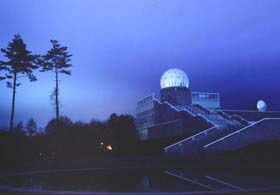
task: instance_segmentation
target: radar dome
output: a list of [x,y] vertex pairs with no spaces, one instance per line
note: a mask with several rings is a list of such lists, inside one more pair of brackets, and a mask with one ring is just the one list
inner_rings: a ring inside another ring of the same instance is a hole
[[181,70],[176,68],[172,68],[164,72],[162,76],[161,75],[160,83],[162,90],[163,88],[174,87],[185,87],[189,88],[189,79],[187,75],[184,71]]
[[266,103],[262,100],[259,100],[257,103],[257,107],[258,111],[263,112],[265,112],[267,108],[267,107]]

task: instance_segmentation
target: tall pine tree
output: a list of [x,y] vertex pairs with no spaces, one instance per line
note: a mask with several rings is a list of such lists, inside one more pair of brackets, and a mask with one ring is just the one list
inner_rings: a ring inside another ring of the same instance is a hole
[[37,125],[33,118],[29,119],[29,120],[26,125],[26,129],[29,136],[34,136],[37,132]]
[[12,88],[13,93],[12,98],[12,107],[10,121],[10,125],[9,130],[11,131],[13,130],[14,116],[15,106],[16,88],[22,84],[19,81],[20,78],[26,77],[31,81],[35,81],[38,79],[34,76],[33,71],[35,69],[39,67],[36,64],[36,59],[39,57],[36,55],[32,55],[31,51],[27,50],[26,45],[23,41],[20,35],[16,34],[18,35],[15,35],[11,42],[8,43],[8,47],[5,49],[1,49],[1,52],[3,52],[5,57],[9,60],[7,61],[0,61],[0,70],[4,70],[6,72],[4,77],[0,78],[1,80],[5,79],[9,80],[7,82],[7,86],[8,88]]
[[56,113],[56,119],[57,125],[59,124],[60,112],[59,90],[59,83],[60,85],[59,75],[62,74],[71,75],[71,70],[69,70],[72,65],[71,62],[70,64],[72,55],[68,53],[67,48],[68,47],[62,46],[61,46],[57,40],[51,40],[52,47],[47,53],[47,54],[42,57],[42,70],[40,70],[44,72],[46,71],[50,71],[54,73],[55,75],[55,86],[54,91],[52,95],[53,98],[54,96],[54,101]]

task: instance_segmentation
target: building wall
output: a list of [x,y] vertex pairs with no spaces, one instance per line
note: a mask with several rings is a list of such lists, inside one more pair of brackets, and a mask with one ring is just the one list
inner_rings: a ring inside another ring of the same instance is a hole
[[147,140],[148,138],[148,127],[152,126],[155,124],[154,117],[155,113],[154,108],[154,94],[151,94],[141,99],[137,102],[136,117],[136,123],[137,133],[140,140]]
[[217,110],[221,108],[220,103],[220,97],[218,93],[214,93],[200,92],[192,92],[192,103],[193,105],[197,104],[202,106],[208,109],[210,109]]
[[212,126],[212,124],[208,123],[205,119],[199,116],[192,116],[189,112],[182,110],[178,110],[174,107],[167,103],[161,103],[155,99],[154,106],[154,119],[155,125],[154,125],[148,129],[149,139],[157,139],[167,137],[176,137],[183,136],[185,137],[190,136],[199,132]]
[[172,137],[176,137],[183,136],[183,134],[182,129],[183,131],[182,124],[182,120],[180,119],[176,119],[176,120],[164,122],[164,123],[159,124],[152,126],[149,128],[148,129],[148,135],[149,139],[154,139]]
[[155,95],[152,94],[139,100],[137,104],[136,125],[139,138],[141,140],[157,139],[169,137],[177,137],[184,136],[184,137],[193,135],[212,126],[212,124],[208,123],[205,119],[200,116],[195,116],[185,110],[181,110],[167,102],[162,103],[155,99]]
[[183,109],[187,106],[192,104],[192,101],[191,92],[188,88],[184,87],[169,87],[167,88],[163,88],[160,93],[161,93],[161,102],[168,102],[174,106],[179,109]]

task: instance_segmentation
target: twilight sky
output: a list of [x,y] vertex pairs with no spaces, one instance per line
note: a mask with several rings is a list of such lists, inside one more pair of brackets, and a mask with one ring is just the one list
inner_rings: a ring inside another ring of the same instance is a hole
[[[247,109],[256,99],[264,99],[271,110],[280,110],[279,100],[280,96],[279,86],[280,78],[280,21],[280,0],[58,0],[0,0],[0,47],[5,48],[15,33],[19,33],[27,44],[29,50],[42,55],[51,47],[49,39],[56,39],[68,47],[73,56],[72,76],[65,76],[61,78],[61,85],[62,115],[68,115],[73,121],[82,120],[88,122],[91,118],[105,119],[113,112],[135,114],[136,101],[140,98],[153,92],[159,93],[159,82],[161,74],[168,68],[176,67],[184,70],[190,78],[190,87],[194,91],[220,92],[223,108],[236,109]],[[49,97],[54,86],[54,76],[50,73],[37,73],[38,81],[33,83],[23,81],[17,92],[16,100],[15,121],[26,120],[32,117],[43,127],[54,115],[54,107],[50,104]],[[0,126],[7,126],[10,115],[12,90],[6,88],[5,82],[0,82]],[[4,60],[1,53],[0,58]]]

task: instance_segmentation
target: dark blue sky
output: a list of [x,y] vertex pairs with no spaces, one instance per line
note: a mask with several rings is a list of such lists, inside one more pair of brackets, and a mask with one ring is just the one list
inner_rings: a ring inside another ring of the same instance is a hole
[[[71,117],[74,121],[79,120],[88,121],[93,118],[105,119],[113,112],[135,114],[135,102],[140,98],[150,93],[159,91],[159,80],[162,73],[168,68],[175,67],[183,69],[190,78],[190,86],[193,91],[221,92],[222,103],[225,108],[246,108],[257,99],[264,99],[272,110],[280,109],[279,101],[280,45],[280,0],[153,0],[40,0],[0,0],[0,48],[6,47],[8,43],[16,33],[21,34],[29,49],[36,53],[43,54],[50,48],[49,39],[57,39],[63,44],[69,47],[69,51],[73,54],[73,76],[63,77],[61,86],[62,114]],[[39,124],[43,125],[54,116],[54,110],[49,101],[49,97],[54,86],[54,76],[50,73],[38,73],[38,81],[34,83],[23,82],[17,92],[15,121],[21,120],[25,121],[33,116]],[[10,114],[11,100],[11,90],[5,88],[5,82],[0,82],[0,125],[7,125]],[[1,53],[0,58],[4,59]]]

